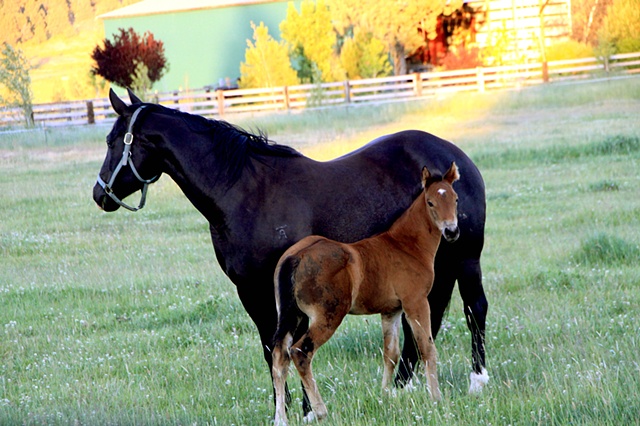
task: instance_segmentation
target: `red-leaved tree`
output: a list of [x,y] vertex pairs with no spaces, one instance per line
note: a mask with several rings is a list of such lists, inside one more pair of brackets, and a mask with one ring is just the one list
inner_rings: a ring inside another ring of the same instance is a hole
[[91,56],[95,63],[91,71],[95,75],[99,75],[106,80],[124,88],[131,88],[142,95],[151,88],[154,83],[161,79],[168,68],[168,63],[164,54],[164,46],[162,41],[156,40],[151,32],[147,32],[142,36],[138,35],[132,27],[127,30],[120,28],[118,34],[114,34],[114,41],[105,39],[103,48],[96,46]]

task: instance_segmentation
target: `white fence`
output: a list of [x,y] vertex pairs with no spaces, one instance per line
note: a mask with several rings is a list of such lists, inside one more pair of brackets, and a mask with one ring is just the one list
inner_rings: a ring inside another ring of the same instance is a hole
[[[168,107],[209,117],[222,116],[226,114],[263,111],[279,111],[340,104],[354,104],[430,97],[442,93],[468,91],[483,91],[553,82],[564,81],[640,73],[640,52],[615,55],[605,61],[589,58],[548,62],[546,66],[540,63],[448,71],[437,71],[382,78],[355,80],[340,82],[257,89],[213,90],[206,88],[182,92],[156,93],[154,101]],[[39,126],[73,125],[110,122],[116,119],[107,98],[81,101],[34,105],[34,121]],[[14,109],[0,109],[0,126],[20,125],[22,111]]]

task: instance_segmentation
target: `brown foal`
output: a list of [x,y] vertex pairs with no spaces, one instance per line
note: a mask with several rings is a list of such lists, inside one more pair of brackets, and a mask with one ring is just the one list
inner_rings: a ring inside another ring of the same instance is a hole
[[[341,243],[318,236],[306,237],[287,250],[278,261],[274,277],[278,324],[274,338],[272,375],[276,398],[275,425],[287,425],[285,402],[285,386],[289,363],[292,358],[313,408],[304,420],[322,419],[328,414],[312,373],[311,364],[315,352],[330,339],[347,314],[381,314],[384,340],[384,368],[382,387],[387,388],[391,382],[395,366],[399,358],[399,326],[403,310],[412,329],[421,357],[432,399],[437,400],[441,398],[436,369],[436,350],[431,333],[430,308],[427,297],[433,284],[434,274],[434,260],[442,235],[449,242],[455,241],[459,235],[457,216],[457,195],[451,185],[460,177],[455,161],[442,178],[433,176],[425,166],[422,171],[422,193],[387,232],[350,244]],[[309,321],[307,331],[298,328],[305,325],[305,316]]]

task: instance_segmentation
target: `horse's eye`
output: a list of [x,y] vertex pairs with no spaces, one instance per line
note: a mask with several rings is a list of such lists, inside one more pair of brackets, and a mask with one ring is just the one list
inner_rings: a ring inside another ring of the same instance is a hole
[[110,140],[107,136],[106,141],[106,143],[109,148],[112,148],[113,143],[112,140]]
[[434,207],[434,204],[429,200],[428,199],[427,203],[429,207]]

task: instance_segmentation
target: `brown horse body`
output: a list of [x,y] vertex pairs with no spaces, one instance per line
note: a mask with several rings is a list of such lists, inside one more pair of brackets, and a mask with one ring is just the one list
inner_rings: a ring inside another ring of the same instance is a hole
[[459,233],[457,222],[457,196],[451,185],[459,178],[457,166],[453,163],[442,179],[433,178],[425,166],[422,178],[424,191],[387,232],[350,244],[341,243],[318,236],[309,236],[296,243],[283,254],[275,270],[275,290],[278,313],[278,326],[274,338],[272,374],[276,396],[276,424],[286,424],[285,397],[285,382],[289,363],[292,359],[301,377],[313,410],[306,419],[326,417],[327,411],[318,390],[311,368],[312,359],[318,348],[330,339],[347,314],[381,314],[384,340],[384,369],[382,385],[386,389],[391,382],[400,353],[398,331],[403,310],[411,327],[421,356],[432,399],[440,399],[436,367],[436,351],[431,332],[430,309],[427,297],[432,287],[434,275],[434,259],[442,235],[449,241],[455,241]]

